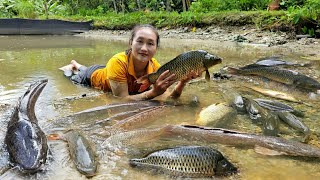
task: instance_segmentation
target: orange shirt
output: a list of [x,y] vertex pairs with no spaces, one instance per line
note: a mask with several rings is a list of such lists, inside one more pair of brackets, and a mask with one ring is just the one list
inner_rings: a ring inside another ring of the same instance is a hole
[[[106,67],[102,69],[99,69],[93,72],[91,76],[91,85],[92,87],[106,91],[111,91],[111,88],[109,83],[109,79],[115,81],[126,83],[128,84],[128,90],[129,94],[137,94],[140,87],[140,85],[135,82],[137,78],[134,70],[134,66],[132,57],[125,54],[125,52],[121,52],[113,56],[107,63]],[[148,64],[147,71],[148,74],[155,72],[160,66],[156,59],[152,58],[149,62]]]

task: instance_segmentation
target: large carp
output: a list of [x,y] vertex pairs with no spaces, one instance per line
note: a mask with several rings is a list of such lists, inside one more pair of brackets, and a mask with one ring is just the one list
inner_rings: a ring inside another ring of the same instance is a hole
[[223,176],[232,174],[237,172],[237,168],[231,163],[217,150],[202,146],[184,146],[175,148],[166,149],[154,152],[141,159],[130,159],[129,162],[131,166],[141,168],[150,169],[156,172],[164,173],[176,177],[193,177],[197,178],[204,177]]
[[312,78],[297,72],[291,70],[281,69],[279,68],[266,66],[262,65],[251,64],[246,66],[245,66],[238,69],[230,67],[228,67],[225,69],[228,73],[232,74],[251,75],[255,75],[267,78],[271,80],[283,83],[288,85],[292,85],[301,89],[303,89],[309,91],[320,93],[320,83],[316,80]]
[[179,80],[186,78],[192,71],[199,72],[207,71],[206,72],[206,80],[210,80],[210,75],[208,69],[213,66],[222,62],[222,58],[219,57],[215,55],[211,54],[206,51],[202,50],[198,50],[194,51],[191,51],[183,53],[173,59],[162,66],[155,72],[141,77],[141,78],[137,79],[137,83],[143,84],[142,85],[138,92],[141,92],[146,89],[149,85],[154,84],[160,75],[167,70],[169,70],[171,74],[175,74],[176,79]]
[[38,121],[35,115],[35,104],[40,94],[46,85],[49,80],[45,79],[31,85],[25,93],[20,99],[18,105],[14,109],[13,113],[9,122],[5,139],[5,141],[10,157],[11,163],[25,173],[34,173],[40,170],[42,166],[46,163],[48,147],[46,137],[44,133],[38,125]]

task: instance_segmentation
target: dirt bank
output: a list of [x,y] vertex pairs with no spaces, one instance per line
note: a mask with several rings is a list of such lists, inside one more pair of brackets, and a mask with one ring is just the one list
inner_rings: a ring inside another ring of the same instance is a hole
[[[257,48],[263,48],[267,49],[278,48],[283,48],[289,51],[289,52],[293,52],[307,56],[314,56],[315,59],[320,59],[320,39],[311,38],[303,37],[296,36],[296,35],[278,31],[278,32],[263,31],[251,26],[235,27],[215,27],[207,27],[203,29],[193,29],[188,27],[176,29],[163,29],[159,30],[160,36],[161,38],[170,39],[190,39],[208,41],[215,41],[219,46],[223,43],[233,43],[237,42],[243,45],[251,46]],[[91,31],[81,34],[81,35],[89,38],[93,38],[111,40],[123,40],[127,41],[131,31],[115,30],[117,31],[94,30],[96,31]]]

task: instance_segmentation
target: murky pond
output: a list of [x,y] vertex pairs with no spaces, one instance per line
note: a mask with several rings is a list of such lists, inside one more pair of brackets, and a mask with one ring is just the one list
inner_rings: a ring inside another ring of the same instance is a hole
[[[103,119],[121,112],[131,110],[124,108],[95,117],[64,118],[80,111],[112,103],[125,103],[120,99],[96,90],[73,84],[65,78],[59,68],[74,59],[85,65],[98,64],[104,64],[114,54],[127,49],[127,39],[99,40],[73,36],[2,36],[0,40],[0,107],[1,113],[0,126],[1,157],[0,161],[1,179],[83,179],[87,178],[78,172],[70,159],[66,143],[62,141],[49,141],[50,153],[45,171],[29,176],[24,176],[13,170],[4,171],[8,164],[8,155],[3,144],[6,129],[12,108],[31,83],[37,80],[47,78],[49,81],[39,98],[36,105],[36,113],[41,127],[47,133],[52,133],[54,128],[70,128],[81,129],[91,140],[97,151],[99,162],[98,174],[91,179],[168,179],[167,176],[150,174],[130,167],[128,163],[128,158],[139,157],[158,149],[186,145],[203,145],[215,148],[220,151],[233,163],[239,168],[240,172],[229,179],[313,179],[320,178],[320,168],[319,159],[311,158],[301,158],[286,156],[268,156],[257,154],[253,149],[244,147],[235,147],[218,144],[210,144],[203,142],[186,140],[182,137],[172,137],[164,139],[157,139],[147,142],[136,143],[125,148],[125,153],[120,154],[107,151],[101,147],[104,139],[93,134],[93,132],[102,132],[109,122],[101,123]],[[315,134],[320,135],[320,109],[319,97],[276,83],[264,79],[252,78],[233,78],[229,80],[213,80],[206,82],[202,80],[188,84],[177,103],[182,105],[172,107],[164,113],[151,117],[154,121],[140,128],[151,128],[160,127],[166,124],[194,124],[195,120],[201,109],[215,103],[224,102],[227,93],[234,91],[256,98],[272,99],[242,87],[244,84],[251,85],[255,84],[265,88],[270,88],[286,92],[305,102],[304,104],[282,101],[305,113],[303,120]],[[302,58],[303,54],[296,54],[280,47],[272,48],[253,46],[244,46],[234,43],[226,43],[201,40],[178,40],[162,39],[161,46],[157,53],[156,57],[162,65],[182,52],[190,50],[203,49],[216,54],[224,58],[223,63],[209,69],[210,73],[217,72],[224,66],[241,66],[254,62],[258,59],[267,56],[280,55],[285,59],[300,63],[309,63],[313,65],[306,67],[291,67],[291,69],[299,71],[320,81],[319,61],[308,61]],[[237,115],[225,127],[244,132],[261,134],[261,127],[253,124],[247,115]],[[280,136],[298,141],[302,140],[302,134],[282,124]],[[172,100],[158,99],[172,104]],[[199,99],[199,103],[194,103],[194,98]]]

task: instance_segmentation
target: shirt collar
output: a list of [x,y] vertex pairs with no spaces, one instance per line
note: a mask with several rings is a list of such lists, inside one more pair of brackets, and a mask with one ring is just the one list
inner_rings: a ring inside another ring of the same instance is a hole
[[[133,59],[131,55],[130,54],[128,58],[129,64],[128,69],[128,73],[134,77],[136,80],[137,78],[135,73]],[[149,60],[147,67],[147,74],[149,74],[154,72],[154,69],[152,61],[153,60]]]

